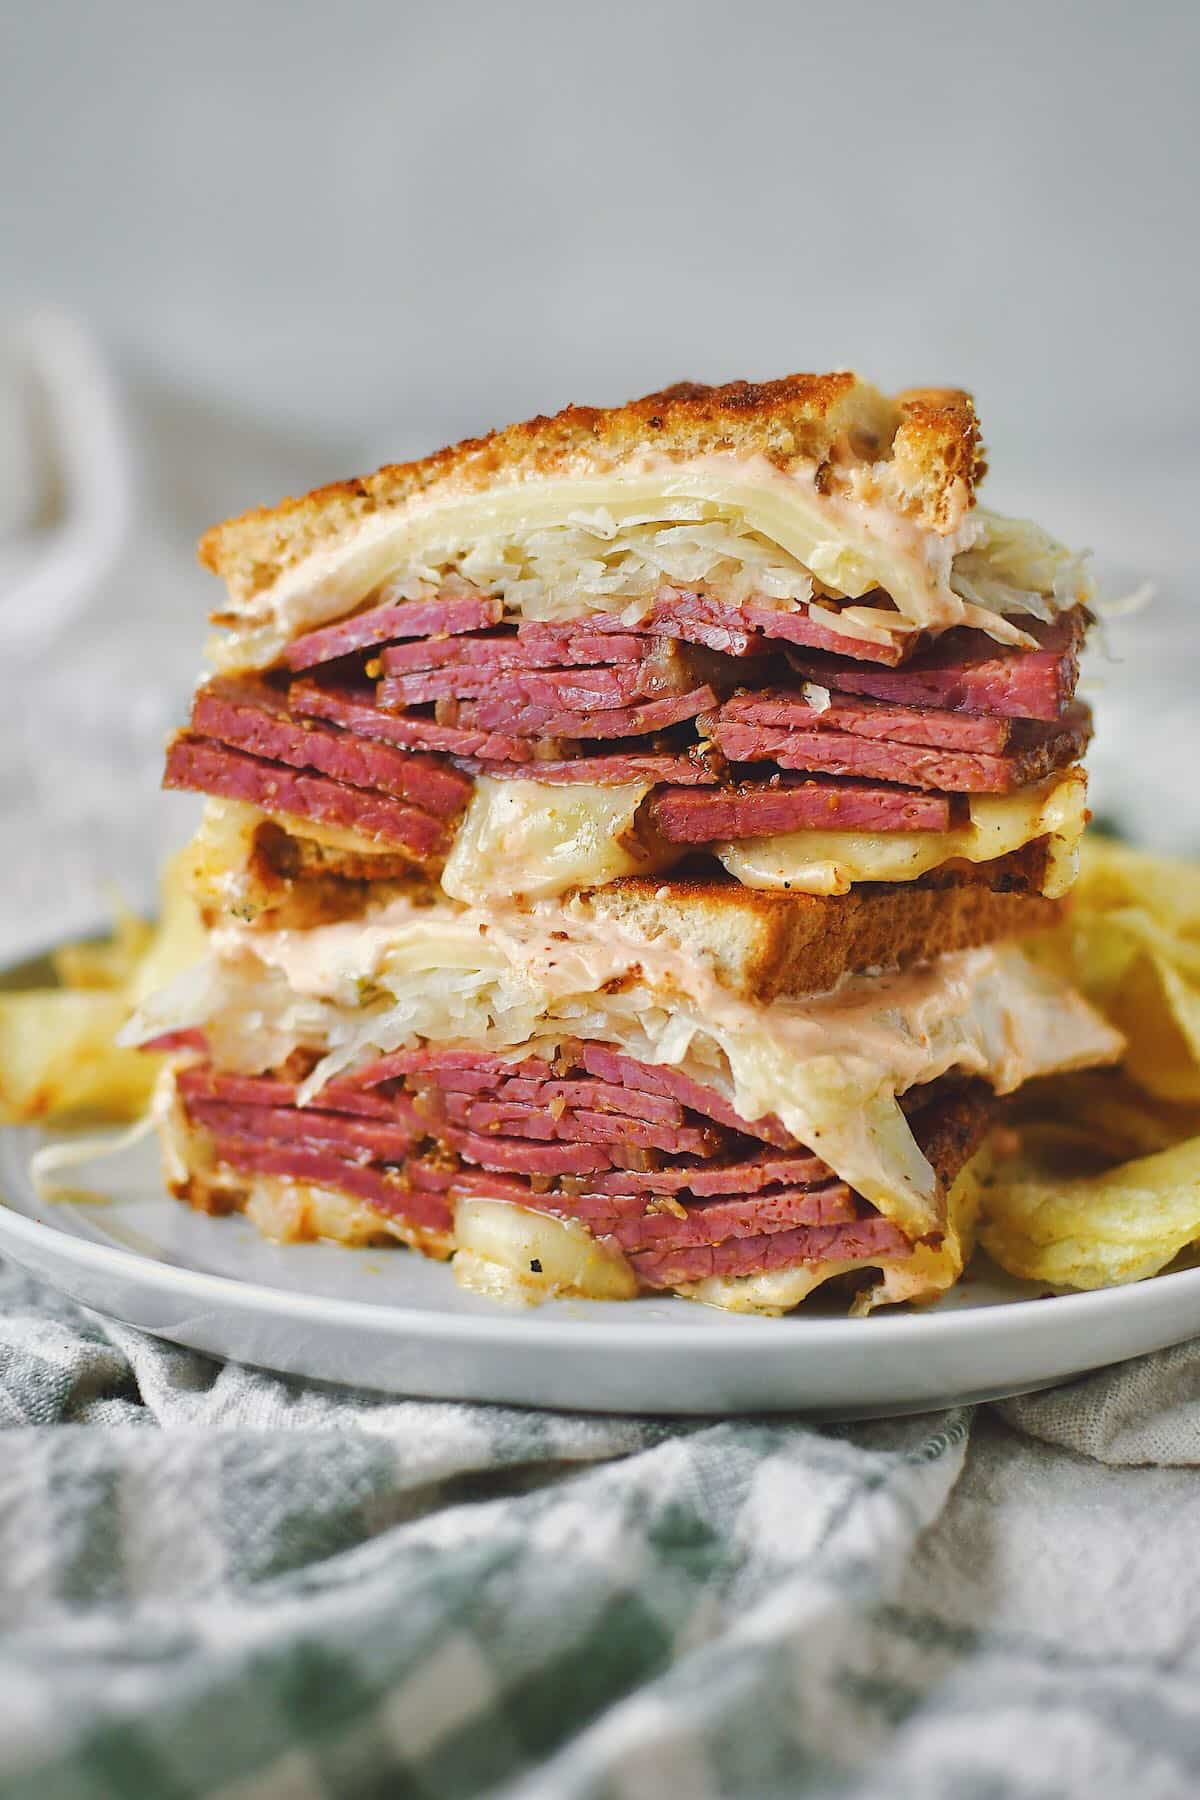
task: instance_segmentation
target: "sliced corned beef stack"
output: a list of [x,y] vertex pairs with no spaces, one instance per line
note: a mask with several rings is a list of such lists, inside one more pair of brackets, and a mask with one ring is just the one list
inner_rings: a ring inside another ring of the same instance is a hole
[[[617,1245],[646,1289],[680,1287],[713,1276],[751,1275],[800,1263],[832,1262],[868,1266],[909,1256],[913,1247],[906,1235],[770,1117],[752,1123],[739,1118],[719,1093],[675,1071],[639,1062],[602,1044],[582,1043],[553,1062],[432,1048],[389,1055],[324,1088],[309,1105],[299,1105],[296,1080],[223,1074],[201,1061],[180,1070],[176,1084],[188,1123],[224,1167],[249,1179],[277,1177],[314,1184],[377,1210],[385,1219],[428,1235],[442,1233],[451,1248],[455,1203],[478,1196],[580,1223],[597,1239]],[[947,1187],[979,1145],[991,1116],[990,1096],[983,1083],[940,1084],[909,1096],[916,1136]]]
[[[1089,708],[1074,699],[1078,651],[1088,620],[1080,607],[1047,625],[1029,622],[1038,648],[1001,647],[980,631],[957,630],[939,643],[910,638],[908,661],[887,666],[873,656],[879,646],[842,637],[840,653],[794,647],[805,640],[779,630],[790,615],[748,605],[735,615],[695,594],[671,593],[636,630],[588,617],[566,625],[500,620],[499,602],[443,600],[385,605],[292,642],[284,670],[270,677],[219,678],[197,692],[190,729],[170,746],[166,783],[251,803],[271,815],[350,831],[435,873],[444,862],[478,777],[647,790],[631,830],[665,867],[664,844],[681,855],[731,840],[771,838],[800,832],[947,833],[970,822],[969,796],[1003,796],[1034,788],[1079,761],[1092,730]],[[708,635],[702,646],[670,634],[699,620]],[[507,871],[515,890],[522,884],[519,863]]]

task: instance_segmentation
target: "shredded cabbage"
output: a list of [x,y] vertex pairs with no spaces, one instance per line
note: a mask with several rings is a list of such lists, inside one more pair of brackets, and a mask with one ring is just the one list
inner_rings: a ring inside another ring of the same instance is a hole
[[462,589],[500,595],[509,611],[531,620],[551,621],[578,617],[581,611],[615,612],[632,624],[645,615],[663,584],[713,591],[732,606],[749,600],[786,606],[807,601],[813,590],[812,574],[794,557],[753,530],[737,515],[724,515],[713,502],[665,499],[653,515],[640,514],[618,520],[604,507],[570,512],[566,522],[515,534],[474,537],[468,545],[453,539],[427,546],[423,562],[411,566],[378,597],[380,601],[419,599]]
[[1034,522],[1009,518],[978,507],[974,516],[979,530],[974,543],[954,557],[950,581],[951,589],[973,606],[995,614],[1025,613],[1050,622],[1056,615],[1092,598],[1093,584],[1087,568],[1088,551],[1072,553]]
[[[750,526],[737,509],[702,500],[665,499],[653,511],[616,519],[606,507],[575,510],[564,523],[426,545],[422,562],[412,564],[376,595],[376,603],[422,599],[455,592],[499,594],[510,614],[539,622],[572,619],[590,612],[613,612],[632,625],[643,619],[663,586],[705,592],[734,608],[749,602],[792,610],[818,596],[813,612],[833,631],[886,643],[915,622],[881,607],[834,603],[861,590],[866,577],[845,545],[832,540],[817,547],[807,564]],[[1008,614],[1027,614],[1046,621],[1093,594],[1084,552],[1075,555],[1037,525],[977,508],[968,517],[965,546],[952,559],[949,586],[966,605],[963,620],[1008,641],[1028,641],[1020,631],[1002,622]]]

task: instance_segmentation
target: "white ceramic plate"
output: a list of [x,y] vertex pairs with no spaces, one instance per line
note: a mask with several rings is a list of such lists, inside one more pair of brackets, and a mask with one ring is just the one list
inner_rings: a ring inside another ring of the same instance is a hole
[[991,1271],[975,1270],[958,1290],[927,1312],[882,1314],[863,1321],[816,1310],[777,1320],[729,1315],[675,1299],[646,1298],[619,1304],[561,1301],[513,1311],[458,1289],[448,1268],[402,1250],[354,1251],[330,1245],[272,1246],[242,1219],[200,1216],[164,1195],[152,1143],[72,1171],[69,1179],[98,1197],[42,1202],[28,1180],[28,1157],[47,1133],[11,1129],[0,1133],[0,1252],[99,1312],[201,1351],[304,1376],[405,1394],[620,1412],[715,1414],[790,1411],[845,1418],[911,1411],[1025,1391],[1171,1344],[1200,1331],[1200,1269],[1174,1273],[1138,1285],[1093,1294],[1050,1297]]

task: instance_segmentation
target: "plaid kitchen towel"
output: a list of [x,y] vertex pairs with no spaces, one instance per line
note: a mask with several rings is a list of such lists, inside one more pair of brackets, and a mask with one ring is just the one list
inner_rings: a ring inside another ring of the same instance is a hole
[[1033,1398],[898,1421],[818,1428],[797,1419],[671,1422],[556,1415],[337,1392],[206,1359],[90,1317],[14,1272],[0,1272],[0,1795],[42,1800],[129,1796],[141,1800],[503,1796],[505,1800],[653,1800],[812,1795],[1173,1800],[1200,1792],[1200,1345],[1186,1346]]

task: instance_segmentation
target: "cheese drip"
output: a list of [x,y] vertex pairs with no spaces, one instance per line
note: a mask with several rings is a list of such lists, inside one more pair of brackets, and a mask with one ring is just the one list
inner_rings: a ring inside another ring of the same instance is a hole
[[556,785],[523,780],[480,777],[441,878],[443,889],[455,899],[479,904],[519,895],[532,899],[557,895],[577,886],[599,886],[625,875],[661,871],[680,856],[679,849],[664,845],[653,849],[639,838],[634,816],[649,790],[649,784],[605,786],[572,783]]
[[969,796],[969,822],[944,832],[925,831],[880,833],[806,831],[720,844],[715,852],[729,873],[746,887],[822,895],[844,894],[857,882],[907,882],[958,858],[977,864],[1003,857],[1044,836],[1050,839],[1042,892],[1053,899],[1068,892],[1075,878],[1079,843],[1088,818],[1086,774],[1078,766],[1010,794]]

